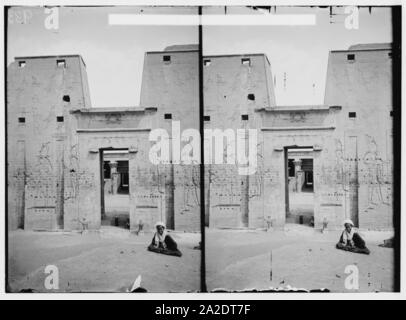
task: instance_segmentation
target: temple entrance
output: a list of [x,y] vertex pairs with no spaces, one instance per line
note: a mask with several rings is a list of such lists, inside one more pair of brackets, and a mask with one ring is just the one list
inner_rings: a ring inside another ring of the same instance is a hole
[[313,148],[295,147],[293,148],[285,148],[286,178],[286,223],[293,223],[306,225],[314,227],[314,197],[313,174]]
[[101,197],[101,224],[105,226],[114,226],[124,228],[129,228],[130,203],[129,194],[129,158],[128,149],[101,149],[100,152],[102,170],[101,175],[102,180]]

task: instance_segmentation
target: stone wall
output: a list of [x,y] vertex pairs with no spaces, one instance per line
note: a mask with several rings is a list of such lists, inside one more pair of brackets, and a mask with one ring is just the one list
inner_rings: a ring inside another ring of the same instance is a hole
[[47,230],[63,228],[64,167],[65,149],[69,139],[70,124],[69,111],[73,108],[89,108],[90,99],[84,89],[87,85],[84,81],[85,66],[80,56],[54,56],[52,57],[28,57],[16,58],[14,62],[9,65],[7,71],[7,144],[8,186],[8,225],[11,230],[18,228]]
[[[157,220],[164,220],[170,229],[200,231],[200,163],[185,164],[177,160],[173,147],[186,129],[199,129],[199,101],[198,52],[195,46],[174,46],[159,52],[146,52],[144,64],[140,108],[91,108],[85,64],[79,55],[17,58],[7,68],[7,154],[8,176],[8,227],[12,230],[19,228],[38,230],[81,229],[86,224],[91,230],[100,228],[102,191],[101,150],[122,148],[129,151],[130,225],[134,231],[142,220],[145,229],[152,229]],[[392,145],[392,66],[390,46],[370,47],[353,46],[348,50],[330,52],[324,106],[276,106],[270,64],[265,54],[214,56],[204,57],[204,125],[206,129],[217,129],[224,133],[228,128],[235,137],[238,129],[257,129],[257,171],[249,176],[238,174],[238,164],[227,164],[228,156],[223,157],[224,164],[205,163],[205,224],[214,227],[240,227],[263,228],[270,223],[275,227],[284,227],[288,207],[286,165],[288,148],[297,147],[313,149],[315,227],[319,228],[326,219],[330,228],[340,228],[344,218],[351,218],[360,228],[377,229],[392,229],[392,167],[393,150]],[[169,162],[155,165],[147,157],[152,144],[148,133],[157,128],[168,131],[171,155]],[[181,149],[193,139],[188,136],[179,142]],[[224,152],[230,146],[224,138]],[[179,124],[179,132],[172,131]],[[206,156],[214,151],[206,150]]]
[[[256,109],[261,108],[275,107],[275,97],[272,82],[272,74],[267,57],[263,54],[247,54],[243,55],[209,56],[204,57],[204,113],[206,117],[205,129],[218,129],[224,132],[228,129],[232,129],[235,138],[238,129],[256,128]],[[226,164],[227,157],[224,157],[224,164],[209,163],[205,167],[206,211],[206,225],[214,227],[246,227],[254,225],[259,211],[250,209],[252,196],[250,189],[251,184],[256,183],[256,177],[239,175],[237,164]],[[224,151],[228,146],[228,141],[224,140]],[[262,208],[258,209],[262,212]]]
[[[344,184],[350,194],[349,198],[357,198],[358,219],[360,227],[371,229],[392,229],[393,179],[393,159],[392,118],[391,113],[394,108],[392,101],[392,51],[390,45],[383,45],[376,49],[371,49],[367,46],[354,46],[345,51],[334,51],[330,53],[327,77],[325,100],[326,104],[342,105],[341,123],[336,141],[337,157],[343,168],[342,172]],[[348,210],[345,216],[350,217]]]
[[[157,107],[156,122],[157,128],[164,129],[168,132],[171,146],[170,151],[172,156],[172,143],[177,141],[176,133],[172,132],[172,126],[174,122],[179,122],[180,134],[186,129],[194,129],[199,130],[199,82],[198,73],[199,55],[196,46],[174,46],[160,52],[147,52],[145,55],[140,104]],[[170,164],[160,166],[164,181],[165,201],[167,213],[166,214],[167,224],[177,230],[200,231],[200,172],[199,165],[184,165],[172,159]],[[188,142],[183,140],[180,144],[180,151]]]

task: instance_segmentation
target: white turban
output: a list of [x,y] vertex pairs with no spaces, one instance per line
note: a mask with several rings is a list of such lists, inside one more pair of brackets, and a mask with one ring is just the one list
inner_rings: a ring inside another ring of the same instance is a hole
[[346,224],[350,224],[353,228],[354,227],[354,223],[351,221],[353,220],[347,219],[344,221],[344,227]]
[[161,221],[160,221],[155,224],[155,228],[159,226],[161,226],[165,228],[166,227],[164,223]]

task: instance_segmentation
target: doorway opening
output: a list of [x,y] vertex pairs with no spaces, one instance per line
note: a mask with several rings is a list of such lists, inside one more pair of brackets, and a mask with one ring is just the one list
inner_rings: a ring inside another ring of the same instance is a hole
[[129,229],[130,223],[129,219],[130,213],[129,182],[129,156],[128,149],[100,149],[101,185],[101,226],[114,226]]
[[313,171],[313,147],[285,147],[285,154],[286,177],[285,181],[286,185],[285,189],[286,199],[286,223],[300,224],[314,227],[314,194]]

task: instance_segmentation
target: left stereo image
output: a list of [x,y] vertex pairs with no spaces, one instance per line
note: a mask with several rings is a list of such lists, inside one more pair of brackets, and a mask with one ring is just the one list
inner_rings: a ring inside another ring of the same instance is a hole
[[198,7],[53,7],[7,7],[6,12],[6,85],[7,229],[7,292],[197,292],[201,290],[201,254],[200,153],[184,146],[199,129],[199,38],[197,25],[181,26],[137,25],[125,22],[127,14],[159,15],[163,18],[173,15],[198,15]]

